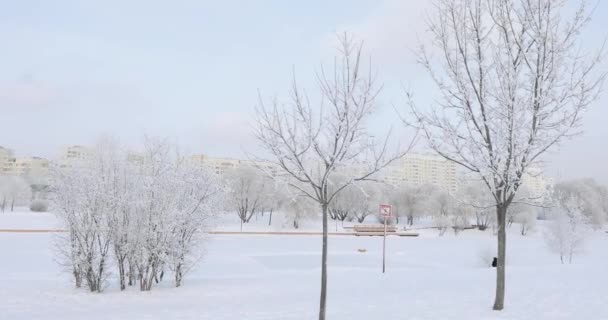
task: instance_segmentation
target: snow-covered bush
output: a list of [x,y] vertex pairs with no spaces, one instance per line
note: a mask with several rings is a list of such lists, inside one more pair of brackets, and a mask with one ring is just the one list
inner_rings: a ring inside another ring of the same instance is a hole
[[35,212],[47,212],[48,210],[48,205],[47,201],[38,199],[33,201],[32,201],[30,205],[30,211]]
[[229,209],[235,211],[242,223],[248,223],[254,215],[261,209],[267,201],[266,184],[272,183],[269,179],[265,178],[263,173],[257,170],[253,167],[244,166],[231,171],[226,174],[225,179],[228,186],[228,193],[227,202]]
[[583,212],[583,205],[582,200],[574,196],[566,196],[562,194],[559,198],[559,206],[552,211],[552,220],[545,232],[545,239],[551,250],[559,254],[562,263],[566,262],[571,263],[574,254],[578,252],[582,247],[585,239],[590,230],[590,220]]
[[527,210],[519,212],[517,215],[516,213],[514,220],[516,220],[514,221],[520,224],[520,232],[523,236],[527,235],[527,233],[535,228],[537,219],[537,213],[533,210]]
[[470,205],[460,204],[454,207],[453,214],[450,215],[451,223],[455,235],[459,235],[459,232],[469,227],[470,225],[469,219],[472,213],[473,209]]
[[31,193],[31,189],[28,183],[20,176],[16,176],[0,175],[0,212],[5,212],[6,208],[9,207],[11,212],[14,211],[15,206],[26,205],[30,198]]
[[150,290],[155,282],[161,281],[166,269],[173,272],[176,286],[180,286],[184,275],[200,257],[204,232],[217,208],[221,207],[223,188],[214,175],[205,169],[193,166],[182,157],[175,146],[160,140],[146,140],[144,151],[140,154],[122,152],[116,143],[107,140],[100,143],[89,160],[53,168],[53,203],[56,213],[68,231],[58,242],[58,253],[74,277],[77,288],[84,280],[91,291],[102,292],[111,269],[110,261],[115,262],[121,289],[138,281],[141,291]]
[[102,171],[102,161],[92,161],[88,167],[68,167],[55,171],[53,177],[54,184],[53,193],[54,210],[68,232],[58,243],[59,252],[65,260],[66,266],[71,267],[78,288],[84,280],[91,292],[100,292],[104,289],[108,275],[108,264],[111,245],[110,238],[111,226],[107,224],[107,215],[111,202],[102,181],[107,178]]
[[295,229],[299,229],[301,221],[305,218],[315,214],[318,212],[318,205],[306,197],[294,194],[290,197],[289,197],[285,204],[284,209],[286,216],[285,224],[290,225]]
[[555,185],[555,190],[557,193],[578,198],[580,202],[582,212],[590,221],[594,226],[600,226],[608,221],[608,187],[599,184],[592,179],[579,179],[577,180],[564,181]]
[[439,236],[443,236],[448,229],[452,226],[452,221],[450,217],[446,215],[441,215],[434,218],[434,223],[436,228],[438,228],[439,232]]

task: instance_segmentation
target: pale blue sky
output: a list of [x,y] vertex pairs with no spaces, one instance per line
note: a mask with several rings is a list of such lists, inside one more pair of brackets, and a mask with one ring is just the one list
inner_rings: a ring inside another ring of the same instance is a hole
[[[15,149],[19,155],[55,156],[61,146],[72,144],[91,144],[102,133],[113,134],[128,144],[137,142],[144,133],[174,137],[194,152],[220,156],[243,157],[243,150],[255,151],[248,126],[259,88],[265,95],[286,95],[293,66],[304,84],[309,84],[315,67],[331,56],[332,38],[337,31],[349,30],[365,40],[385,87],[381,100],[382,111],[375,119],[373,125],[380,128],[385,122],[395,124],[392,105],[403,105],[403,85],[413,90],[423,103],[431,100],[428,78],[415,64],[410,50],[425,31],[424,16],[428,1],[385,0],[293,1],[65,1],[0,0],[0,144]],[[584,135],[569,143],[549,157],[551,174],[566,176],[593,176],[607,183],[608,144],[607,105],[605,96],[587,115]],[[600,3],[585,36],[586,44],[596,49],[608,32],[608,3]]]

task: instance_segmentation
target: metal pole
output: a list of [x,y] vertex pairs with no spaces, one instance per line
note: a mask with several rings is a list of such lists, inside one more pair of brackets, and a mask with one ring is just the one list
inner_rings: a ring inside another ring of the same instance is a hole
[[383,252],[382,273],[385,273],[385,251],[386,243],[387,225],[387,218],[388,217],[384,216],[384,226],[383,245]]

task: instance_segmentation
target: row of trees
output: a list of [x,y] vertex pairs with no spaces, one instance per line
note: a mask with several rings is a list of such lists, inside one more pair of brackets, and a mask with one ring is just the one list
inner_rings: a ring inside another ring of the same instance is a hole
[[223,190],[215,175],[206,170],[190,165],[176,147],[166,141],[146,139],[142,154],[128,154],[120,149],[118,144],[108,139],[99,143],[90,158],[52,169],[52,198],[55,211],[68,232],[57,241],[57,249],[66,267],[73,276],[76,287],[87,286],[90,291],[100,292],[106,287],[108,278],[112,272],[116,272],[121,290],[138,283],[141,291],[148,291],[170,271],[173,275],[174,285],[180,286],[184,276],[200,257],[204,238],[204,232],[210,225],[211,219],[222,203]]

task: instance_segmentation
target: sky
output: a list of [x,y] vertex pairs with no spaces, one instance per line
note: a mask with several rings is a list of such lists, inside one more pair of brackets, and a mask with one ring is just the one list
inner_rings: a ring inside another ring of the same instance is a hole
[[[412,51],[425,36],[425,17],[429,12],[429,1],[384,0],[284,1],[206,1],[200,0],[164,1],[120,0],[88,1],[0,0],[0,145],[14,149],[19,156],[56,157],[64,146],[77,144],[90,145],[102,135],[113,135],[129,146],[138,144],[144,135],[166,136],[176,140],[191,152],[220,157],[244,158],[246,153],[256,153],[256,142],[251,135],[254,111],[259,92],[264,97],[286,97],[293,71],[304,87],[314,91],[314,71],[332,59],[336,34],[347,30],[364,41],[384,89],[379,98],[379,111],[369,125],[381,131],[391,126],[407,141],[407,131],[401,130],[394,110],[406,109],[404,88],[413,92],[422,103],[432,103],[432,86],[427,74],[416,63]],[[583,134],[555,149],[547,157],[547,173],[555,178],[592,177],[608,184],[608,125],[608,92],[585,115]],[[608,34],[608,2],[600,1],[591,22],[583,35],[584,45],[592,49],[598,48]]]

